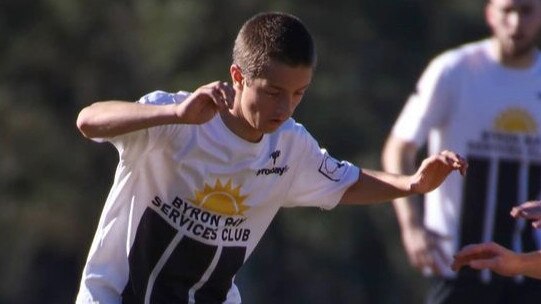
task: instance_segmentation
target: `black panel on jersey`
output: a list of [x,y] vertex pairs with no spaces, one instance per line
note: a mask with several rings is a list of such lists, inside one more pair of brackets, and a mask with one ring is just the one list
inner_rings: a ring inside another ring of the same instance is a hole
[[148,280],[152,271],[165,250],[175,236],[177,231],[165,221],[155,212],[151,209],[147,208],[142,217],[138,226],[134,242],[130,251],[129,258],[129,279],[125,288],[122,294],[122,303],[143,303],[147,286]]
[[[527,182],[528,200],[537,199],[541,191],[541,164],[531,164],[528,168],[528,181],[521,181],[519,177],[520,165],[518,161],[500,160],[498,164],[498,172],[496,189],[488,189],[489,168],[489,160],[472,157],[469,161],[469,169],[465,181],[464,193],[462,209],[462,223],[460,233],[461,240],[459,249],[468,244],[483,242],[482,236],[485,220],[486,199],[489,191],[496,191],[496,202],[493,229],[493,241],[511,249],[516,221],[509,214],[511,208],[519,202],[519,191],[521,182]],[[524,253],[538,249],[534,238],[534,231],[529,222],[524,228],[521,235]],[[461,276],[468,276],[478,272],[469,268],[465,268],[460,271]]]
[[243,264],[246,252],[246,248],[242,247],[224,247],[215,270],[204,285],[195,293],[195,297],[196,303],[222,303],[226,298],[228,292],[232,285],[232,279],[236,273]]
[[512,239],[516,221],[511,217],[509,213],[518,200],[519,182],[519,171],[520,167],[518,161],[509,161],[501,160],[498,165],[498,175],[495,219],[493,229],[493,240],[497,243],[507,248],[512,248]]
[[[484,218],[485,214],[488,189],[488,181],[490,165],[488,160],[482,158],[468,157],[468,165],[469,163],[468,173],[465,178],[464,190],[462,204],[461,226],[458,232],[460,236],[459,243],[459,248],[469,244],[478,243],[482,241],[484,223],[486,219]],[[463,267],[458,274],[461,276],[475,276],[479,272],[467,267]]]
[[[176,245],[172,243],[179,232],[151,208],[147,208],[140,221],[129,257],[129,280],[122,294],[122,303],[143,303],[148,289],[150,293],[150,303],[188,303],[190,290],[198,283],[209,268],[219,247],[202,243],[188,237],[183,236]],[[233,277],[243,264],[247,248],[241,247],[224,247],[217,262],[208,279],[195,293],[194,297],[197,303],[220,303],[225,301],[228,292],[232,285]],[[165,261],[158,273],[155,269],[159,261],[165,259]],[[175,246],[173,250],[169,249],[170,256],[163,256],[171,245]],[[153,285],[148,288],[149,279]],[[154,270],[155,280],[151,277]]]
[[[528,200],[541,199],[541,164],[533,164],[529,167],[528,176]],[[522,234],[523,250],[524,252],[528,252],[538,250],[534,239],[535,229],[531,226],[530,222],[528,222]]]
[[177,246],[164,266],[157,278],[155,284],[151,297],[151,303],[188,303],[188,291],[200,280],[204,273],[209,267],[216,253],[217,247],[215,246],[207,245],[187,237],[184,237]]
[[482,241],[483,229],[485,219],[484,218],[486,206],[488,182],[489,161],[481,158],[469,157],[468,162],[469,166],[468,173],[465,178],[464,191],[462,205],[462,211],[460,232],[460,248],[466,245],[474,243],[478,243]]

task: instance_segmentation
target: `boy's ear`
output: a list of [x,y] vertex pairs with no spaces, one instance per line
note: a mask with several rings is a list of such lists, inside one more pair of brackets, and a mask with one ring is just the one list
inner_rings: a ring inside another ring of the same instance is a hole
[[242,73],[241,68],[236,64],[232,64],[230,68],[230,74],[232,82],[234,87],[242,90],[243,88],[244,81],[244,77]]

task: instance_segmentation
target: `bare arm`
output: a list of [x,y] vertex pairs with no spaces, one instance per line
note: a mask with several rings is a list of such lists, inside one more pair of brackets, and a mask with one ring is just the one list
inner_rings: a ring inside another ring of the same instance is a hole
[[77,121],[77,126],[82,134],[86,137],[91,138],[103,138],[112,137],[130,132],[162,124],[183,123],[176,115],[177,110],[175,105],[157,106],[141,104],[123,101],[104,101],[95,103],[83,109],[79,114]]
[[209,120],[218,112],[227,108],[231,104],[235,94],[233,88],[226,83],[217,81],[199,88],[182,103],[160,106],[146,105],[132,102],[114,101],[97,102],[83,109],[79,114],[76,125],[84,136],[90,138],[103,138],[112,137],[134,131],[165,124],[200,124]]
[[[467,245],[455,254],[452,269],[455,271],[459,271],[461,267],[466,266],[476,269],[489,269],[501,275],[506,276],[523,275],[541,280],[541,251],[537,251],[526,253],[516,253],[494,242],[488,243],[483,243]],[[511,209],[511,216],[528,220],[533,220],[532,225],[536,228],[541,227],[541,201],[529,201]]]
[[482,243],[469,245],[463,248],[455,255],[455,259],[452,265],[453,270],[457,271],[462,267],[467,265],[475,269],[489,269],[501,275],[506,276],[523,275],[541,280],[541,251],[536,251],[528,253],[516,253],[495,243]]
[[413,194],[425,193],[429,192],[438,187],[453,170],[458,170],[462,173],[466,171],[467,164],[454,153],[450,151],[445,151],[439,154],[431,156],[424,160],[418,170],[412,175],[402,175],[370,170],[365,170],[356,183],[349,187],[341,199],[341,203],[346,204],[363,204],[390,201],[389,200]]
[[[382,164],[385,171],[397,174],[413,174],[415,171],[415,161],[418,150],[414,144],[403,141],[393,137],[390,137],[387,141],[383,151],[382,160]],[[401,229],[407,229],[412,226],[422,226],[420,196],[409,196],[408,197],[398,198],[393,201],[393,204]]]
[[[442,271],[438,265],[438,260],[448,265],[451,261],[446,256],[438,244],[438,240],[444,237],[433,231],[428,230],[424,225],[422,217],[422,208],[420,196],[411,196],[395,199],[393,203],[399,224],[401,228],[401,235],[405,250],[411,265],[420,271],[428,273],[434,273],[438,274]],[[382,158],[383,166],[386,171],[401,174],[411,174],[415,169],[415,162],[418,150],[416,146],[412,143],[406,142],[390,135],[384,148]]]
[[363,169],[363,172],[358,181],[351,186],[348,189],[343,196],[340,203],[345,204],[366,204],[376,202],[383,202],[388,201],[394,198],[408,195],[412,193],[409,176],[397,175],[373,170]]

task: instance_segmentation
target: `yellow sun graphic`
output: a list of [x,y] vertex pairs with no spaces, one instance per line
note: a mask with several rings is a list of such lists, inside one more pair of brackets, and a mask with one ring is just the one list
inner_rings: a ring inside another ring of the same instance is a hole
[[233,189],[231,184],[231,180],[228,180],[226,184],[222,185],[221,181],[217,178],[214,188],[205,183],[204,189],[200,191],[196,191],[193,203],[207,210],[213,211],[220,214],[229,215],[243,215],[243,212],[250,208],[242,204],[247,196],[240,195],[240,186]]
[[537,131],[537,127],[536,122],[533,118],[530,113],[520,108],[509,108],[496,117],[494,124],[494,128],[496,131],[508,133],[534,133]]

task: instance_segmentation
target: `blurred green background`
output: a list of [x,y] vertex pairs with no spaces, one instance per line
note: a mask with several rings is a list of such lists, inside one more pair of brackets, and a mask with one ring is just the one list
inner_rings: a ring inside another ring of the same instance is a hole
[[[250,16],[260,11],[277,10],[293,13],[302,19],[314,35],[319,56],[319,65],[312,85],[295,115],[333,156],[349,160],[363,167],[380,169],[379,154],[390,128],[421,72],[433,56],[447,48],[485,36],[488,32],[483,20],[483,1],[460,0],[448,1],[411,0],[275,1],[124,0],[120,1],[88,0],[0,0],[0,303],[72,303],[78,287],[81,272],[102,207],[112,181],[117,159],[116,150],[110,144],[97,144],[83,138],[76,129],[75,120],[79,109],[95,101],[112,99],[133,100],[148,92],[158,89],[169,91],[193,90],[199,85],[219,79],[227,80],[233,40],[241,24]],[[331,211],[315,209],[290,209],[281,211],[258,247],[236,279],[245,303],[420,303],[426,283],[409,265],[401,245],[399,230],[390,204],[362,207],[339,207]]]

